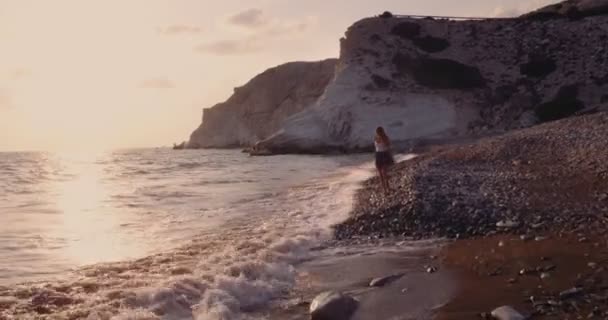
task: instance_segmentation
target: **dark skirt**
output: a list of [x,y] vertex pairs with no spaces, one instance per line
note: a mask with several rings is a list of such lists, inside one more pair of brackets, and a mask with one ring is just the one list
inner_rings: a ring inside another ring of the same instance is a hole
[[388,167],[394,164],[395,162],[392,155],[390,151],[385,151],[383,152],[376,152],[375,155],[375,164],[377,169],[387,168]]

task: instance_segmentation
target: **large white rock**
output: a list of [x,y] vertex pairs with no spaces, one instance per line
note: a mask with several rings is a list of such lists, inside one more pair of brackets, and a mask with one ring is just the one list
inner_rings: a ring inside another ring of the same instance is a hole
[[337,292],[328,291],[320,294],[314,298],[310,306],[311,320],[349,320],[358,306],[357,300],[347,295]]
[[382,287],[392,282],[397,280],[403,276],[403,274],[394,274],[396,275],[391,275],[372,279],[369,284],[370,287]]
[[492,311],[491,315],[495,318],[499,320],[525,320],[526,318],[521,314],[513,308],[510,306],[502,306]]
[[394,144],[407,146],[422,142],[473,137],[525,127],[574,115],[583,111],[607,108],[608,76],[604,67],[608,60],[608,42],[604,38],[608,31],[608,0],[573,0],[547,7],[515,19],[471,21],[458,21],[396,17],[388,18],[374,17],[361,20],[349,28],[341,42],[340,59],[312,64],[288,64],[265,72],[237,91],[228,101],[205,111],[203,125],[192,134],[189,147],[220,147],[243,146],[257,143],[257,153],[325,153],[329,151],[360,151],[372,149],[375,127],[384,126]]
[[402,92],[398,93],[380,92],[370,93],[368,99],[362,101],[360,97],[366,93],[362,88],[369,83],[369,73],[357,66],[346,66],[337,72],[336,78],[327,88],[325,93],[315,105],[289,118],[278,132],[260,143],[260,147],[279,152],[324,152],[328,149],[361,150],[371,147],[375,130],[379,126],[384,126],[393,140],[397,142],[425,138],[452,136],[456,132],[464,132],[468,123],[476,117],[475,111],[465,107],[458,111],[453,103],[438,95]]
[[233,95],[226,101],[204,110],[202,124],[191,135],[187,147],[192,148],[219,148],[248,146],[267,137],[278,130],[286,118],[301,111],[310,106],[321,96],[329,82],[333,77],[337,59],[328,59],[317,62],[294,62],[285,64],[269,69],[255,77],[242,87],[236,88]]
[[[602,70],[603,61],[608,61],[608,42],[600,40],[608,31],[608,15],[579,20],[559,19],[547,20],[524,17],[519,19],[456,22],[441,20],[401,18],[369,18],[358,22],[349,28],[341,44],[341,53],[334,80],[330,82],[324,93],[312,107],[288,118],[279,131],[260,142],[259,147],[276,153],[323,152],[332,149],[354,151],[372,148],[375,128],[382,125],[395,143],[406,144],[429,140],[443,140],[514,129],[573,115],[576,111],[600,106],[608,97],[602,95],[608,88],[608,76]],[[594,57],[583,63],[573,63],[583,57]],[[586,80],[573,83],[574,78]]]

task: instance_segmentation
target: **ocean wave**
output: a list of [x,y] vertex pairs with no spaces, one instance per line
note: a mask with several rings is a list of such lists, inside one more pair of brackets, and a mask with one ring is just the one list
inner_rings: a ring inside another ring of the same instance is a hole
[[94,320],[143,319],[242,320],[251,318],[251,313],[266,308],[270,302],[284,297],[295,284],[297,263],[310,259],[314,248],[331,237],[330,225],[344,219],[350,208],[352,196],[360,181],[369,176],[369,170],[364,168],[339,172],[330,178],[317,180],[302,187],[289,189],[272,197],[254,200],[242,205],[241,210],[257,209],[258,215],[245,215],[224,225],[219,232],[199,236],[187,245],[174,250],[137,260],[95,265],[76,270],[71,280],[19,285],[0,291],[0,295],[14,299],[6,309],[0,311],[0,317],[26,318],[37,315],[40,308],[47,308],[49,313],[59,319],[68,318]]

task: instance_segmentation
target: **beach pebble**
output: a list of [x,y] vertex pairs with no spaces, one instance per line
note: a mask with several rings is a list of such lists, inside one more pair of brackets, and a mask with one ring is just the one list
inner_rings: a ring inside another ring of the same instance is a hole
[[348,320],[352,315],[358,306],[358,301],[348,295],[338,292],[329,291],[320,294],[315,297],[311,303],[310,309],[311,320]]
[[583,289],[581,288],[576,287],[560,292],[559,297],[562,299],[567,299],[573,297],[582,293],[583,291]]
[[521,269],[519,272],[520,275],[525,275],[530,274],[536,271],[534,270],[529,269],[527,268],[523,268],[525,269]]
[[540,274],[540,278],[542,279],[546,279],[550,278],[550,274],[545,272],[544,272]]
[[371,287],[382,287],[391,282],[396,280],[402,276],[403,275],[388,275],[390,276],[381,277],[372,279],[369,285]]
[[535,241],[542,241],[547,239],[547,237],[541,236],[536,236],[535,239]]
[[593,269],[597,268],[597,263],[593,262],[590,262],[586,265],[589,265],[587,266]]
[[503,306],[501,307],[496,309],[491,312],[491,314],[495,319],[502,320],[524,320],[527,318],[510,306]]
[[520,239],[523,241],[528,241],[532,239],[533,237],[530,235],[520,235]]
[[555,265],[548,265],[544,267],[543,266],[542,271],[543,271],[547,272],[555,270],[558,267]]
[[427,273],[433,273],[437,272],[437,268],[430,266],[432,267],[427,267],[426,270]]
[[496,223],[496,227],[501,228],[509,229],[510,228],[515,228],[519,226],[519,223],[515,221],[511,220],[507,220],[503,221],[500,221]]
[[543,222],[539,223],[531,224],[531,228],[534,229],[538,229],[542,228],[545,224],[546,223],[541,223]]

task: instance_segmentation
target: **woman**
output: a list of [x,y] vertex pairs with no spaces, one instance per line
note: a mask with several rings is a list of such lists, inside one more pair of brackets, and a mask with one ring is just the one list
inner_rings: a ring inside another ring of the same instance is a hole
[[389,193],[389,184],[387,172],[390,166],[394,165],[394,160],[392,154],[390,150],[390,141],[383,128],[384,127],[379,127],[376,129],[376,133],[374,141],[375,147],[375,164],[378,171],[382,186],[385,193]]

